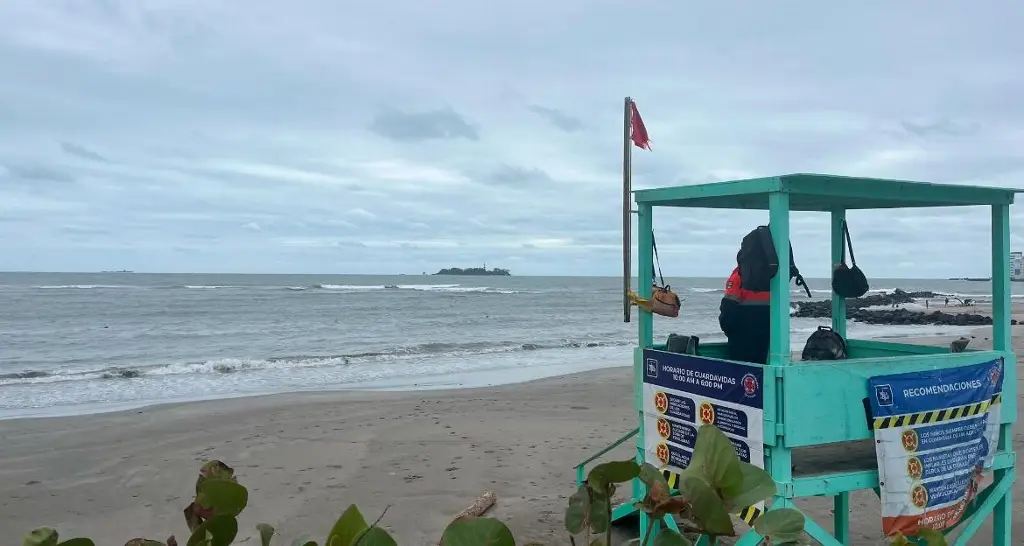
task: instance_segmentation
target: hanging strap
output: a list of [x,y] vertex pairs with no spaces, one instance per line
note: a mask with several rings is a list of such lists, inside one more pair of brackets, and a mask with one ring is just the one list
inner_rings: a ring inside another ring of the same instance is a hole
[[842,251],[842,257],[841,262],[845,264],[846,248],[848,247],[850,252],[851,264],[852,266],[856,266],[856,262],[852,246],[852,242],[850,234],[848,228],[846,220],[844,218],[842,225],[843,233],[845,241]]
[[652,282],[656,284],[660,277],[660,286],[667,287],[665,284],[660,265],[660,259],[658,256],[658,252],[655,237],[652,230],[652,243],[657,271],[658,278],[655,278],[652,271]]
[[802,275],[799,271],[795,264],[795,259],[793,255],[793,249],[790,242],[790,255],[791,275],[795,277],[795,284],[799,287],[803,287],[809,299],[813,297],[810,289]]

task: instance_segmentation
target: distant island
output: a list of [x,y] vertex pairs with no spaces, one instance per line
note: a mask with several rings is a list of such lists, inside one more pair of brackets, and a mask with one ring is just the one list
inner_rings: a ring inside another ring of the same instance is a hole
[[963,281],[982,282],[986,282],[991,281],[991,277],[957,277],[955,278],[950,278],[947,280],[954,281]]
[[454,268],[445,268],[432,275],[451,276],[511,276],[510,270],[498,268],[493,268],[489,270],[485,267],[463,268],[452,267]]

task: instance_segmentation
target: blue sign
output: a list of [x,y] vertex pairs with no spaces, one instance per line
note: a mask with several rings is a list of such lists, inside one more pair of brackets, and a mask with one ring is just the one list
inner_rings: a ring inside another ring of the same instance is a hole
[[915,459],[908,460],[908,476],[917,480],[929,481],[937,477],[951,475],[959,476],[975,468],[978,462],[988,450],[987,441],[979,441],[969,444],[911,456]]
[[[763,366],[747,365],[690,355],[646,349],[643,354],[644,382],[653,385],[737,404],[763,410]],[[746,423],[737,419],[731,423],[738,429],[746,429]]]
[[875,418],[937,410],[986,402],[1002,391],[1002,358],[980,364],[953,368],[871,377],[869,381],[870,402],[872,413]]

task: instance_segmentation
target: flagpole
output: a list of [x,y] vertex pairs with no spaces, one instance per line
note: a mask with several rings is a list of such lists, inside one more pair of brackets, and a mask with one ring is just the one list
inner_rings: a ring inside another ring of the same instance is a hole
[[623,151],[623,273],[623,303],[624,323],[630,323],[631,303],[629,298],[631,279],[631,148],[630,144],[631,130],[632,98],[626,96],[624,102]]

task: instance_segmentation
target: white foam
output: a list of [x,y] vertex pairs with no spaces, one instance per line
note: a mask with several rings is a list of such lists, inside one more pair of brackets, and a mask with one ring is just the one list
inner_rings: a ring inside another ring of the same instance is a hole
[[44,285],[40,286],[35,286],[32,288],[41,289],[109,289],[132,288],[131,286],[119,285]]

